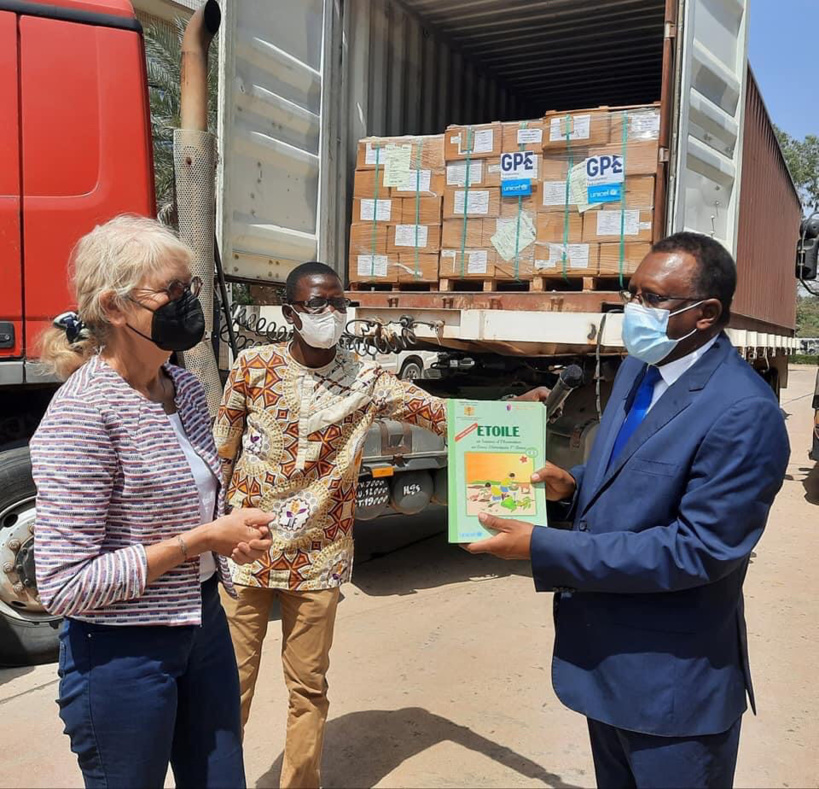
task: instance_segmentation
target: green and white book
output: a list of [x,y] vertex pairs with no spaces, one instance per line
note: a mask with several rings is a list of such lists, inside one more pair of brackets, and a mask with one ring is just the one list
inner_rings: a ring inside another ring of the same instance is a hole
[[542,526],[547,526],[545,486],[531,483],[531,475],[546,464],[546,409],[540,402],[455,400],[448,400],[448,481],[449,543],[464,543],[482,539],[494,535],[480,524],[478,517],[481,513],[519,520]]

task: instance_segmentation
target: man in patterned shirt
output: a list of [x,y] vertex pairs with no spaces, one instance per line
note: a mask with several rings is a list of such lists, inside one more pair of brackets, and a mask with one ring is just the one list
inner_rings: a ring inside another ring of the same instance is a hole
[[281,787],[318,787],[324,727],[328,710],[326,677],[340,586],[350,579],[353,559],[353,526],[357,482],[366,434],[376,418],[388,418],[420,426],[445,435],[445,402],[336,346],[346,324],[347,301],[338,275],[325,264],[310,262],[295,268],[286,281],[285,319],[296,328],[291,343],[248,349],[239,355],[231,371],[214,429],[230,507],[257,507],[275,515],[270,525],[273,544],[268,555],[253,564],[233,567],[238,600],[224,597],[240,673],[243,725],[248,717],[273,598],[280,599],[283,633],[282,661],[290,699]]

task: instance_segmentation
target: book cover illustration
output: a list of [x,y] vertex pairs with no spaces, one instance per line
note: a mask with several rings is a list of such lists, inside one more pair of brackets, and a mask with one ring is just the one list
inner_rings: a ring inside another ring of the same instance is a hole
[[450,400],[448,404],[449,542],[458,543],[475,541],[495,534],[479,524],[478,516],[484,512],[503,518],[511,518],[545,526],[547,521],[544,485],[530,483],[532,474],[545,465],[546,411],[541,403],[509,401],[497,402]]

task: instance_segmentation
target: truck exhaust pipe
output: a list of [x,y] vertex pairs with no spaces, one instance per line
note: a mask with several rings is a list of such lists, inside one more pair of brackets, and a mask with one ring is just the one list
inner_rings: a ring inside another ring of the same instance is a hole
[[217,0],[209,0],[191,16],[183,36],[181,59],[181,128],[174,133],[174,158],[179,234],[195,251],[192,274],[201,278],[203,286],[199,296],[206,319],[206,330],[203,342],[181,355],[180,362],[204,384],[210,416],[215,417],[221,399],[222,387],[214,345],[214,270],[216,138],[208,129],[208,49],[221,24],[221,12]]
[[193,14],[186,27],[181,44],[181,87],[180,128],[208,131],[208,54],[210,45],[221,24],[221,12],[217,0],[209,0]]

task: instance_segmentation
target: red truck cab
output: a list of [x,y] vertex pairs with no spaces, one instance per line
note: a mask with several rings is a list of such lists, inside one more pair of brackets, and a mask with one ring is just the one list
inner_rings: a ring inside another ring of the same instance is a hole
[[153,214],[155,207],[147,78],[141,27],[128,0],[0,0],[0,665],[47,658],[54,646],[53,630],[36,597],[33,574],[32,532],[34,499],[26,445],[56,386],[36,368],[38,337],[54,316],[72,307],[67,259],[76,241],[97,224],[123,212]]
[[25,361],[36,357],[37,337],[51,318],[69,307],[67,257],[78,238],[97,224],[121,212],[152,213],[154,206],[149,108],[141,29],[127,0],[97,0],[6,3],[0,0],[0,261],[0,386],[26,383]]

